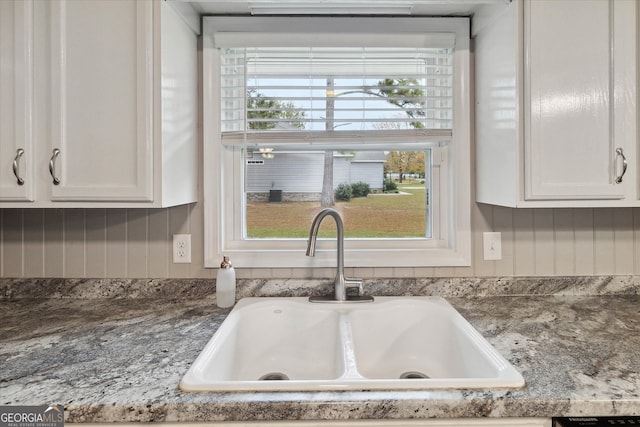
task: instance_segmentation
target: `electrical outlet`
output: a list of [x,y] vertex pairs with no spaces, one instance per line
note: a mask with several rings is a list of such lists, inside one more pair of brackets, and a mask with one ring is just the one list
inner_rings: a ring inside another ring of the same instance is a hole
[[177,234],[173,236],[173,263],[191,263],[191,234]]
[[484,260],[502,260],[501,239],[501,232],[483,232],[483,244]]

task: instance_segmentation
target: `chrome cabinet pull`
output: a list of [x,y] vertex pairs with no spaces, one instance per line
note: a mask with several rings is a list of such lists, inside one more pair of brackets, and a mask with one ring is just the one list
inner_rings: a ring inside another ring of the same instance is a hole
[[60,183],[60,179],[56,176],[55,169],[55,162],[57,158],[60,154],[60,150],[56,148],[54,149],[53,150],[52,155],[49,162],[49,168],[50,174],[53,180],[53,184],[55,185],[59,185]]
[[24,179],[20,177],[19,166],[19,162],[21,158],[24,154],[24,150],[22,148],[18,148],[20,149],[17,149],[16,155],[13,161],[13,171],[15,178],[16,176],[17,184],[21,186],[24,185]]
[[[627,170],[628,164],[622,148],[617,148],[616,151],[617,157],[622,159],[622,171],[620,175],[616,177],[615,182],[616,184],[622,183],[623,179],[624,176]],[[616,165],[617,167],[617,162]]]

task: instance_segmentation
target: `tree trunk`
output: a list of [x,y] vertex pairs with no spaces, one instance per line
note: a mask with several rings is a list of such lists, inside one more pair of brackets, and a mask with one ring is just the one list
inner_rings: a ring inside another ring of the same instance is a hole
[[329,150],[325,151],[324,158],[324,165],[323,182],[321,198],[321,207],[330,207],[335,205],[334,197],[333,182],[333,151]]
[[[326,150],[324,157],[324,166],[323,181],[321,199],[321,207],[330,207],[335,205],[333,183],[333,169],[334,159],[332,150]],[[334,80],[331,76],[327,78],[326,101],[326,116],[325,129],[328,131],[334,131],[334,114],[335,102],[333,98],[334,94]]]

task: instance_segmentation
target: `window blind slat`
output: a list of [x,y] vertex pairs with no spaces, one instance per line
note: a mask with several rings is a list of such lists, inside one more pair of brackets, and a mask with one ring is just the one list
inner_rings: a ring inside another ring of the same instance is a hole
[[240,132],[229,132],[222,135],[222,144],[227,145],[257,145],[270,146],[294,144],[326,144],[351,142],[357,144],[370,144],[377,145],[405,143],[427,143],[438,146],[446,144],[451,141],[453,131],[444,129],[440,130],[415,129],[405,131],[390,129],[391,130],[337,132],[331,131],[321,131],[312,133],[304,132],[296,132],[276,131],[263,134],[255,134]]

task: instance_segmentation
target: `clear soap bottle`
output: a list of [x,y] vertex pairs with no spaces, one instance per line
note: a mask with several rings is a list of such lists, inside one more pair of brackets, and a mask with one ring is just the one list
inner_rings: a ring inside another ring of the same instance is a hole
[[217,273],[216,284],[216,300],[218,307],[225,308],[233,306],[235,302],[236,292],[236,278],[235,271],[232,265],[230,264],[228,256],[224,256],[220,268]]

